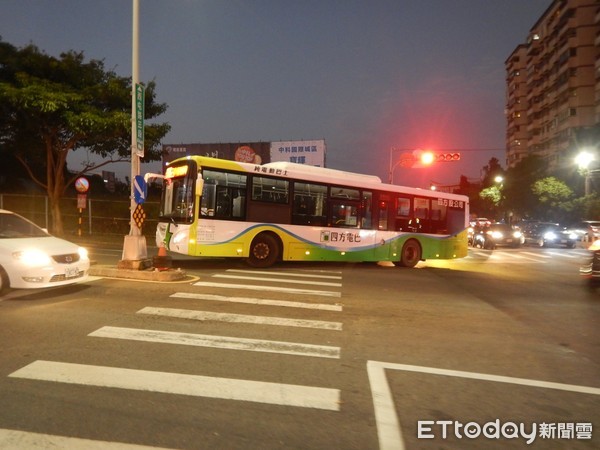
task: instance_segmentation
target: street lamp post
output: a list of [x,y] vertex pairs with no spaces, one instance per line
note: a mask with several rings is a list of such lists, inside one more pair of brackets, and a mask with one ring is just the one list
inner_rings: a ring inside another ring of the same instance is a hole
[[388,182],[389,184],[393,184],[393,171],[395,167],[395,165],[393,165],[393,153],[396,149],[393,147],[390,148],[389,165]]
[[408,149],[397,148],[395,147],[391,147],[390,150],[389,165],[388,180],[388,184],[393,184],[393,179],[394,171],[398,165],[399,165],[407,161],[404,159],[400,159],[394,163],[393,160],[393,153],[397,151],[403,151],[407,153]]
[[[143,269],[148,264],[146,241],[134,219],[134,212],[136,207],[134,185],[135,177],[140,174],[140,158],[139,154],[136,117],[136,89],[139,83],[139,0],[132,0],[132,98],[131,121],[131,177],[130,181],[131,185],[130,200],[130,230],[129,235],[125,236],[122,259],[119,263],[119,267],[129,269]],[[143,109],[141,112],[143,118]]]
[[588,151],[584,150],[576,156],[575,161],[584,176],[584,192],[585,196],[591,194],[591,182],[592,174],[600,171],[599,169],[591,169],[590,166],[595,159],[594,154]]

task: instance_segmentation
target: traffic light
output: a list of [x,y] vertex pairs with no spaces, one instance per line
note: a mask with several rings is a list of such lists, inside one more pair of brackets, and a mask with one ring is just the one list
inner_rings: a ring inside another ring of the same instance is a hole
[[421,167],[429,166],[432,164],[440,162],[452,162],[459,161],[461,157],[459,152],[446,152],[426,151],[418,150],[414,152],[414,153],[417,160]]
[[433,152],[427,151],[420,153],[420,162],[425,166],[429,165],[436,161],[436,156]]
[[442,153],[435,153],[435,161],[438,162],[451,162],[460,160],[461,156],[459,152],[446,152]]

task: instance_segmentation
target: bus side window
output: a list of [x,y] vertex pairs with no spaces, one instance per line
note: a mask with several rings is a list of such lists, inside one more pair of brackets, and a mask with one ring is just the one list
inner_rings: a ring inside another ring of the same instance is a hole
[[398,231],[406,231],[409,229],[410,217],[410,198],[399,197],[396,199],[395,230]]
[[412,227],[415,232],[420,232],[427,233],[431,232],[431,224],[429,216],[430,206],[430,199],[425,198],[414,197],[414,215],[412,219]]
[[294,182],[294,199],[292,209],[292,224],[322,226],[326,226],[327,216],[326,218],[327,210],[326,206],[327,192],[327,187],[324,185],[320,185],[308,183]]
[[232,198],[227,187],[221,186],[217,186],[216,203],[216,216],[222,218],[231,216],[232,206]]
[[331,203],[331,215],[330,226],[337,227],[358,227],[358,202],[333,200]]

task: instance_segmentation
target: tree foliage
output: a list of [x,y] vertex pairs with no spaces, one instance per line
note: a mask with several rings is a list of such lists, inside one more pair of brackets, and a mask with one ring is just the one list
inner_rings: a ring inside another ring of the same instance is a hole
[[536,196],[538,201],[537,216],[546,220],[557,221],[563,220],[565,213],[569,210],[568,201],[573,198],[573,191],[563,182],[554,177],[545,177],[534,182],[531,187],[532,192]]
[[[46,54],[32,44],[20,49],[0,40],[0,153],[12,156],[17,159],[31,179],[47,193],[51,208],[53,223],[53,232],[60,235],[63,231],[59,200],[77,177],[113,162],[131,161],[131,79],[119,76],[111,70],[105,70],[103,61],[95,60],[85,61],[83,53],[71,51],[63,53],[57,58]],[[159,142],[171,127],[166,123],[146,124],[145,131],[145,161],[160,160]],[[71,151],[88,151],[101,157],[105,160],[97,164],[89,163],[74,172],[67,171],[67,157]],[[146,84],[145,107],[145,119],[150,120],[165,112],[167,105],[156,101],[155,82]]]

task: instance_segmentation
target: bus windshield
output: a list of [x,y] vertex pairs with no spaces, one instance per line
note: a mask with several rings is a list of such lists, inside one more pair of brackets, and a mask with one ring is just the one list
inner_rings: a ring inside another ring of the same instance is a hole
[[163,188],[159,214],[159,219],[183,223],[192,223],[194,219],[194,200],[196,173],[195,164],[190,161],[181,165],[169,167],[166,172]]

